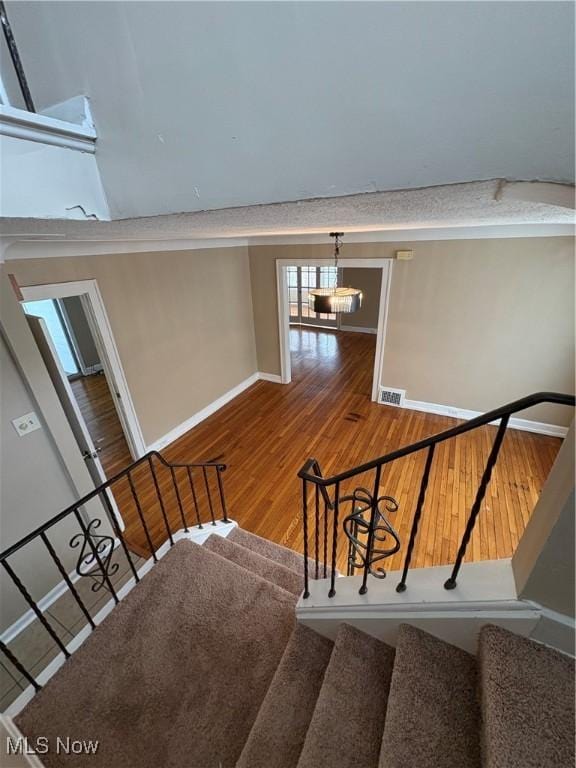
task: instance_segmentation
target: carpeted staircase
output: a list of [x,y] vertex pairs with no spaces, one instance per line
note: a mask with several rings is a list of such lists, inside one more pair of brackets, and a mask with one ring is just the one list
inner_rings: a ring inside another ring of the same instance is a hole
[[295,622],[294,607],[301,589],[302,556],[237,528],[226,540],[212,535],[202,547],[187,541],[179,542],[126,597],[15,720],[27,737],[68,735],[78,739],[99,739],[100,745],[96,755],[42,755],[45,766],[87,766],[99,768],[369,768],[574,768],[574,660],[496,627],[483,628],[476,658],[409,625],[401,626],[396,649],[346,624],[341,624],[334,642]]

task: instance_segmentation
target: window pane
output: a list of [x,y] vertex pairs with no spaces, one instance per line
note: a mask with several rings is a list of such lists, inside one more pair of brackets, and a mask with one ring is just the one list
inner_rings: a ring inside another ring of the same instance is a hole
[[48,331],[55,347],[61,364],[66,374],[70,375],[80,373],[65,330],[53,300],[42,300],[23,303],[24,310],[27,314],[41,317],[45,320]]

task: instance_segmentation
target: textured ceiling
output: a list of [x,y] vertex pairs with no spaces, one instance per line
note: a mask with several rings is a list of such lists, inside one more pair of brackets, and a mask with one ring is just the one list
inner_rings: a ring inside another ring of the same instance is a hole
[[154,240],[178,238],[187,239],[278,236],[328,232],[336,228],[346,232],[373,232],[390,230],[530,224],[573,224],[575,214],[571,208],[516,199],[506,194],[507,186],[498,180],[413,190],[369,194],[268,205],[106,222],[23,219],[3,219],[2,224],[3,237],[15,240],[46,236],[52,240]]
[[[398,189],[408,189],[494,178],[572,181],[574,166],[574,4],[567,2],[31,2],[6,2],[33,95],[40,109],[82,93],[89,97],[98,132],[97,160],[113,218],[127,218]],[[380,196],[255,211],[179,220],[165,224],[171,230],[240,232],[332,226],[368,227],[445,218],[484,220],[489,215],[538,217],[538,210],[479,209],[473,198],[464,197],[461,208],[426,196],[424,208],[417,193],[406,209],[384,207]]]

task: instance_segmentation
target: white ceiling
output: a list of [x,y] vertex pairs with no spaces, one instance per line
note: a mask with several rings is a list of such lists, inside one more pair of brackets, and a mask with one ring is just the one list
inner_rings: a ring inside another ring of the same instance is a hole
[[[82,93],[89,96],[99,135],[97,158],[113,218],[126,218],[437,185],[495,178],[573,181],[574,6],[568,2],[34,2],[7,2],[8,11],[38,109]],[[321,219],[302,224],[322,228]],[[414,210],[399,216],[414,221]],[[434,219],[433,208],[423,218]]]
[[328,232],[338,230],[346,233],[345,242],[364,241],[401,241],[480,237],[503,237],[565,235],[574,234],[574,187],[551,184],[507,183],[494,179],[490,181],[421,189],[368,194],[201,212],[158,216],[117,221],[14,219],[5,218],[1,224],[6,258],[36,257],[146,250],[184,249],[232,244],[256,244],[274,242],[329,242]]

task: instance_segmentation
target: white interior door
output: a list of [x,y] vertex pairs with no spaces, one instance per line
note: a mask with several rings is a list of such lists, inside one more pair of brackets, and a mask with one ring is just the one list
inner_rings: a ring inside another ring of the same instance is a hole
[[[63,368],[44,319],[31,315],[26,315],[30,327],[49,374],[87,467],[96,487],[106,482],[106,477],[101,463],[98,456],[99,449],[95,447],[75,398],[66,373]],[[108,496],[117,521],[123,530],[124,524],[111,492]]]

